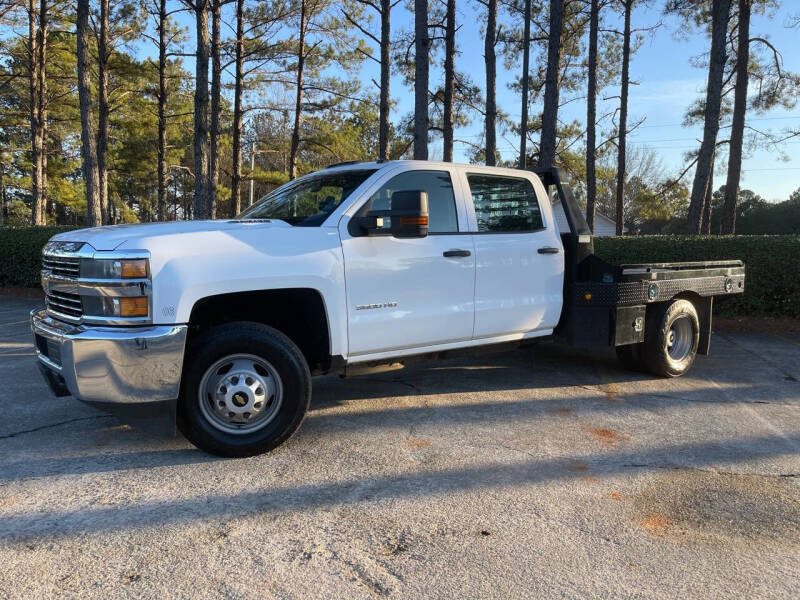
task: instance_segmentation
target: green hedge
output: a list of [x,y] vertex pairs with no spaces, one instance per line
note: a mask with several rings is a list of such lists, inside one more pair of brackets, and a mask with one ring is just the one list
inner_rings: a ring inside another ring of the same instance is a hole
[[[693,237],[679,236],[636,236],[597,238],[594,243],[597,254],[612,264],[727,259],[742,259],[747,265],[746,291],[743,295],[730,298],[718,303],[715,313],[722,316],[776,316],[800,318],[800,236],[782,235],[778,236],[736,236],[730,237],[708,236]],[[48,227],[0,228],[0,287],[38,287],[41,249],[50,237],[69,228]]]
[[0,287],[36,287],[40,286],[41,251],[46,242],[54,235],[72,229],[65,227],[29,227],[15,228],[1,227],[0,232],[0,282]]
[[740,259],[744,261],[746,266],[745,293],[722,301],[715,305],[715,314],[722,316],[763,316],[800,318],[800,235],[775,235],[771,236],[745,235],[739,236],[638,236],[615,238],[595,238],[595,251],[603,259],[614,264],[630,263]]

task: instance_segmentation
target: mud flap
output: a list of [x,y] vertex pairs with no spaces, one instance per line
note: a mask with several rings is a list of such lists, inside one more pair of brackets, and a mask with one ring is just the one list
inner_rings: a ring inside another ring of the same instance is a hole
[[693,299],[693,303],[697,311],[698,315],[700,331],[699,334],[699,341],[697,353],[703,355],[708,355],[710,350],[711,337],[712,331],[712,318],[713,296],[710,297]]

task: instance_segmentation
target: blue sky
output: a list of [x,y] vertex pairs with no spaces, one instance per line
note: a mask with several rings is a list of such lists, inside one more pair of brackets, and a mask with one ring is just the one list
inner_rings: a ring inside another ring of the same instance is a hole
[[[629,124],[645,118],[644,124],[631,134],[629,143],[652,148],[661,156],[667,173],[676,174],[685,166],[684,153],[698,147],[702,131],[701,127],[683,127],[682,122],[686,108],[704,91],[706,71],[691,65],[691,58],[707,51],[708,40],[704,32],[696,32],[687,39],[676,39],[677,20],[661,15],[662,2],[656,2],[654,8],[637,10],[633,16],[633,28],[650,26],[660,21],[664,24],[652,37],[648,36],[631,61],[631,78],[639,84],[630,88]],[[800,136],[782,146],[790,160],[784,163],[774,152],[756,151],[745,156],[742,186],[750,188],[770,200],[783,200],[800,185]],[[800,30],[785,28],[788,17],[800,11],[800,2],[791,0],[771,18],[754,14],[751,25],[751,33],[769,38],[783,54],[785,70],[800,71],[800,54],[797,40]],[[460,28],[457,41],[461,54],[456,67],[466,70],[483,88],[483,46],[480,29],[483,16],[474,3],[461,1],[458,10]],[[520,98],[508,88],[508,84],[520,73],[506,71],[498,59],[498,105],[515,120],[520,120]],[[777,131],[787,127],[800,128],[800,106],[790,110],[773,110],[766,114],[752,116],[752,125]],[[504,159],[518,156],[518,136],[508,134],[497,139]],[[570,103],[561,111],[565,120],[578,119],[585,123],[585,101]],[[409,93],[399,93],[400,81],[394,82],[393,96],[399,100],[399,112],[404,113],[413,109],[413,99]],[[471,141],[479,141],[483,125],[478,119],[466,130],[456,131],[456,138],[470,136]],[[455,150],[455,160],[465,160],[467,146],[459,143]],[[725,181],[724,163],[715,176],[715,188]],[[410,23],[411,15],[398,15],[394,22],[401,26]],[[441,142],[431,144],[431,154],[441,156]],[[598,115],[611,108],[614,99],[598,107]],[[605,88],[600,96],[615,96],[619,90]],[[475,65],[474,69],[465,68],[465,65]]]
[[[648,27],[660,21],[664,24],[647,38],[631,61],[631,79],[638,83],[630,88],[629,123],[645,120],[629,137],[629,145],[652,148],[660,156],[667,174],[674,175],[683,170],[685,152],[698,148],[702,130],[700,126],[684,127],[682,123],[686,108],[704,91],[706,70],[692,66],[691,59],[707,51],[709,42],[704,31],[696,31],[684,38],[677,38],[678,20],[661,14],[663,2],[654,1],[651,8],[636,9],[633,16],[633,28]],[[782,200],[800,186],[800,136],[781,147],[790,160],[784,162],[775,151],[757,150],[745,153],[742,184],[769,200]],[[457,68],[469,73],[477,84],[484,88],[483,46],[481,26],[485,19],[485,8],[470,0],[458,0]],[[770,15],[753,15],[750,35],[767,37],[783,54],[783,69],[800,72],[800,54],[797,41],[800,30],[786,28],[789,17],[800,12],[800,1],[784,0],[782,8]],[[749,115],[748,124],[777,132],[790,127],[800,130],[800,105],[790,110],[776,109],[761,115]],[[498,106],[514,120],[520,120],[520,97],[507,86],[520,72],[504,70],[502,58],[498,56]],[[413,90],[403,86],[401,79],[395,75],[392,80],[392,97],[397,102],[395,120],[413,111]],[[400,2],[391,15],[393,34],[400,30],[413,28],[413,16]],[[516,158],[519,142],[516,135],[510,133],[498,136],[498,148],[506,160]],[[483,124],[478,115],[471,125],[457,130],[456,137],[480,143]],[[561,119],[585,121],[585,101],[572,102],[562,109]],[[359,74],[366,90],[372,91],[370,80],[378,80],[378,67],[371,61],[366,61]],[[182,24],[191,29],[186,51],[194,49],[193,21],[185,13],[179,17]],[[724,182],[726,160],[720,160],[715,177],[715,189]],[[468,145],[456,143],[455,161],[466,161]],[[431,158],[441,157],[441,139],[436,139],[430,145]],[[601,101],[597,114],[613,110],[615,100]],[[618,95],[618,90],[606,87],[600,97]],[[442,72],[434,68],[431,72],[431,87]],[[609,24],[621,27],[611,16]],[[187,68],[193,68],[191,59],[187,59]],[[373,18],[373,30],[378,23]],[[144,54],[152,53],[143,47]]]

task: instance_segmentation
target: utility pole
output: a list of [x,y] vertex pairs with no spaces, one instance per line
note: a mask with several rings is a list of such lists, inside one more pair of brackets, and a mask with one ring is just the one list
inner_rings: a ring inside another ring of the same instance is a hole
[[252,206],[254,199],[254,182],[253,173],[254,169],[255,147],[255,140],[251,142],[250,170],[250,176],[249,199],[248,206]]
[[522,96],[521,116],[520,127],[520,142],[519,169],[526,169],[528,113],[529,55],[530,53],[530,31],[531,9],[531,0],[525,0],[524,9],[523,46]]

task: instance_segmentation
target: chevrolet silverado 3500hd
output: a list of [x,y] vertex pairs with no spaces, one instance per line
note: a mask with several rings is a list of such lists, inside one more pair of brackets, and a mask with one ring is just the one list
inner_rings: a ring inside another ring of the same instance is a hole
[[[43,249],[42,280],[47,305],[31,314],[38,363],[53,392],[96,404],[143,408],[168,405],[185,437],[203,450],[224,456],[247,456],[270,450],[285,441],[298,428],[310,404],[312,375],[333,372],[348,374],[368,366],[445,354],[465,348],[556,337],[574,346],[614,346],[624,365],[667,377],[681,375],[709,348],[713,297],[742,293],[745,275],[741,261],[660,264],[610,265],[593,254],[592,236],[572,194],[558,170],[531,171],[419,161],[342,163],[288,182],[231,220],[173,222],[100,227],[57,234]],[[559,233],[550,199],[560,198],[570,230]]]

